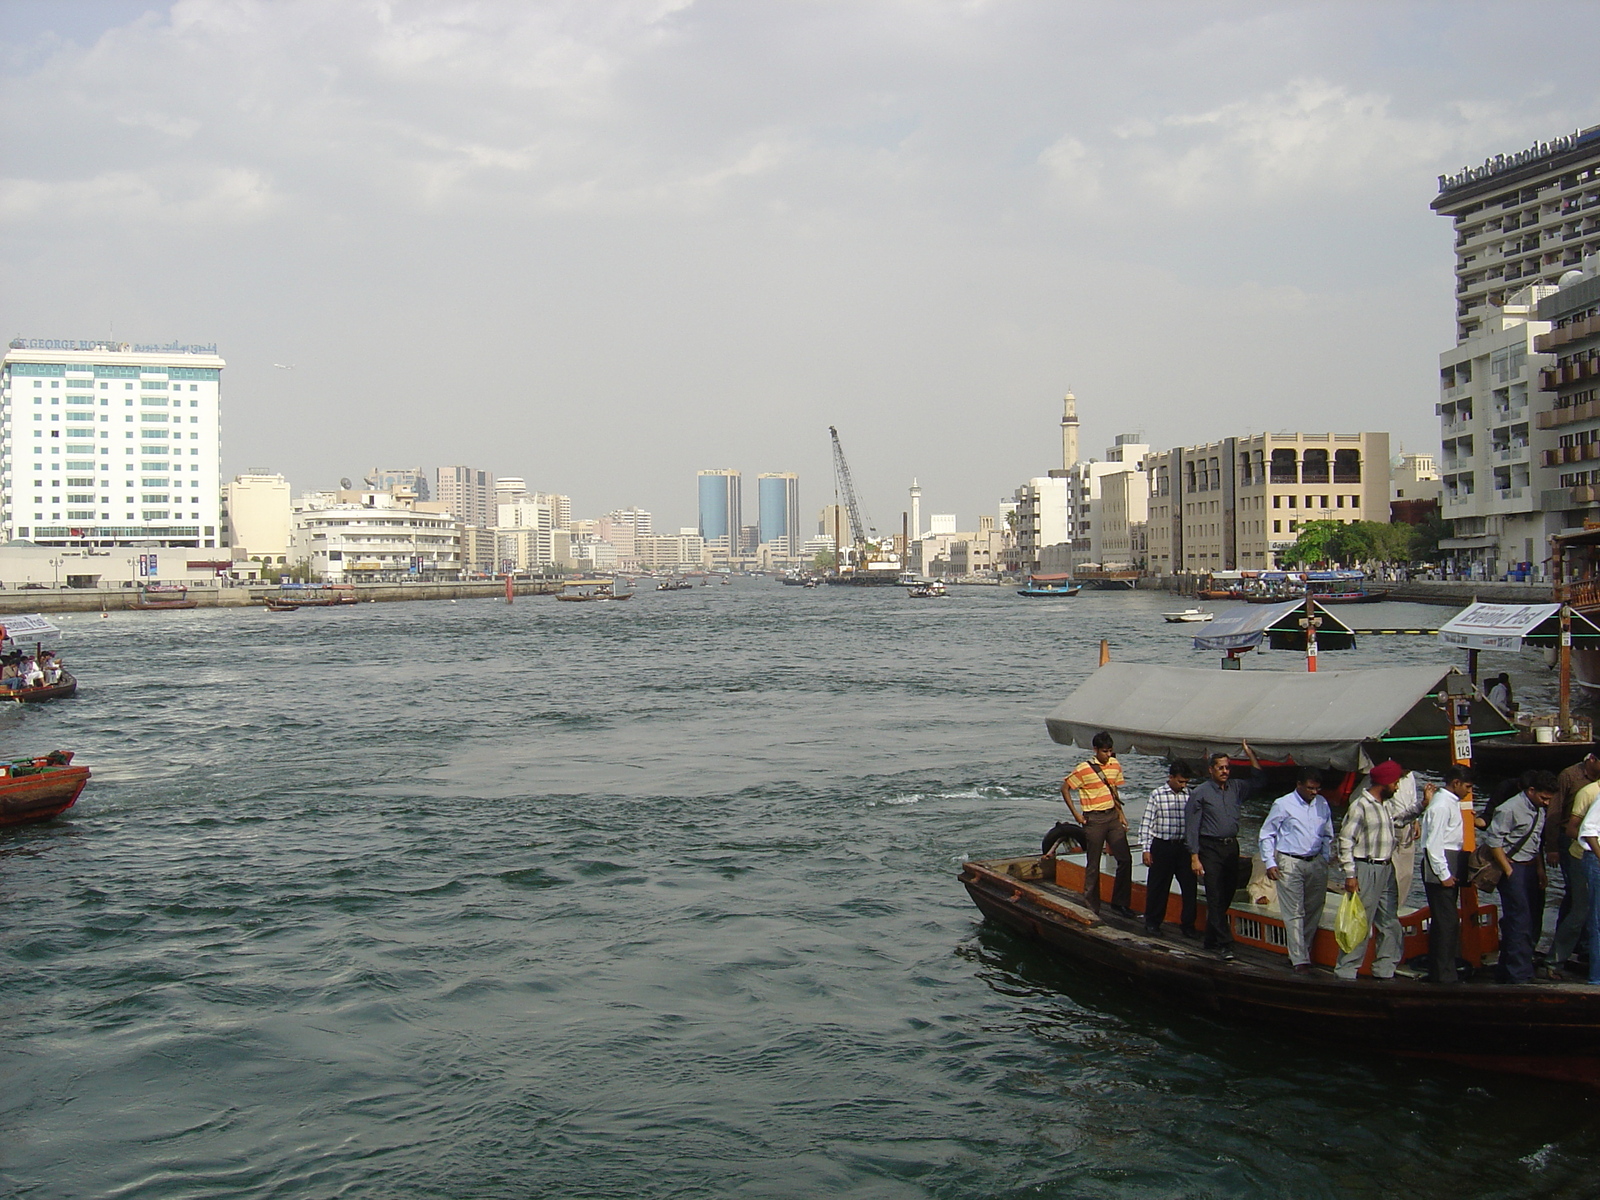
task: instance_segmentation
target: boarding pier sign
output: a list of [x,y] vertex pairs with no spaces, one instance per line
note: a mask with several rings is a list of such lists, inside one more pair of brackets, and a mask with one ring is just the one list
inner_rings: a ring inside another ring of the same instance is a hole
[[1559,612],[1560,604],[1516,605],[1473,603],[1440,628],[1438,635],[1442,643],[1467,649],[1517,652],[1522,648],[1523,638]]

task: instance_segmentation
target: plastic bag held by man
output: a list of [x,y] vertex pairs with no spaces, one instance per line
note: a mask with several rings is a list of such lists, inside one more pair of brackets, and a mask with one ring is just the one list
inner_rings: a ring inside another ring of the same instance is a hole
[[1366,941],[1369,933],[1369,918],[1358,892],[1346,892],[1338,908],[1334,926],[1335,940],[1341,951],[1346,953]]

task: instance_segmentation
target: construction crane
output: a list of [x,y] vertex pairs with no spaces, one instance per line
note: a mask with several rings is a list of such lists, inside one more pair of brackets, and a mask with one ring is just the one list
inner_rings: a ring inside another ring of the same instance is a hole
[[842,495],[850,523],[852,544],[858,550],[858,557],[865,558],[861,553],[869,541],[875,542],[879,537],[869,518],[865,518],[858,500],[849,468],[835,427],[830,426],[829,431],[832,442],[836,497]]

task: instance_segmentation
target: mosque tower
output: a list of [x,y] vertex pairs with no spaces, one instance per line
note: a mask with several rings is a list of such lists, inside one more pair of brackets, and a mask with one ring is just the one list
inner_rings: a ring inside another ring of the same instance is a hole
[[921,489],[915,477],[910,489],[910,536],[914,542],[922,537],[920,512],[921,498]]
[[1061,421],[1063,456],[1063,470],[1070,470],[1079,461],[1079,423],[1076,411],[1076,402],[1074,394],[1069,390],[1064,396],[1064,414]]

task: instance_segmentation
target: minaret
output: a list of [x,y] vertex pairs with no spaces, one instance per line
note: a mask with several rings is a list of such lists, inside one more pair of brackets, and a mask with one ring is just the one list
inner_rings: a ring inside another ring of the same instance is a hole
[[910,489],[910,520],[911,526],[910,533],[911,539],[915,541],[921,538],[920,508],[921,498],[921,489],[915,477]]
[[1063,469],[1069,470],[1078,463],[1079,456],[1078,442],[1079,432],[1079,424],[1076,412],[1076,403],[1074,394],[1069,391],[1064,396],[1064,414],[1061,422],[1063,455]]

